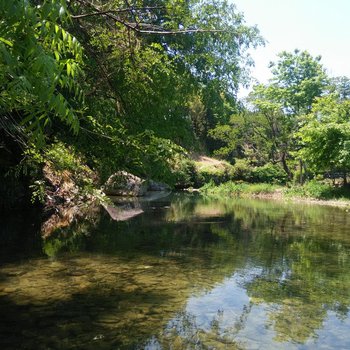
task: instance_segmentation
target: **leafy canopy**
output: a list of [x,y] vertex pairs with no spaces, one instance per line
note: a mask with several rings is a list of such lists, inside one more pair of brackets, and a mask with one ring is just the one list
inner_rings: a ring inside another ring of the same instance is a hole
[[46,0],[40,5],[34,6],[30,1],[13,0],[13,1],[0,1],[0,66],[0,110],[2,121],[2,127],[8,132],[19,132],[23,125],[27,133],[35,142],[43,144],[45,128],[49,126],[54,118],[58,118],[76,133],[79,127],[77,110],[83,96],[77,80],[82,62],[82,48],[75,38],[62,27],[69,21],[65,0]]
[[313,106],[312,112],[304,117],[304,124],[298,133],[303,146],[298,153],[303,159],[307,161],[311,169],[316,173],[321,172],[337,170],[346,171],[350,171],[350,100],[340,100],[334,95],[329,95],[318,99]]
[[286,113],[297,115],[301,113],[309,112],[316,97],[320,97],[329,83],[325,70],[320,62],[321,56],[314,57],[306,51],[293,50],[295,52],[288,52],[284,51],[279,54],[277,62],[271,62],[270,66],[273,77],[270,82],[271,87],[275,88],[276,99],[283,104]]

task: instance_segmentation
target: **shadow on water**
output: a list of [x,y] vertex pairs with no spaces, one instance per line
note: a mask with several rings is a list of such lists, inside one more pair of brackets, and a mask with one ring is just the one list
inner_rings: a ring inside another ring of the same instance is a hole
[[39,230],[40,226],[40,214],[38,210],[34,209],[23,208],[22,210],[8,210],[0,211],[0,264],[5,262],[16,261],[29,256],[38,256],[42,255],[42,242]]
[[[162,314],[152,309],[151,304],[147,300],[156,300],[159,305],[166,305],[170,301],[168,295],[136,290],[127,291],[111,288],[106,291],[97,287],[87,289],[83,292],[74,294],[67,300],[44,302],[32,301],[22,305],[15,303],[8,297],[0,297],[0,304],[3,316],[0,321],[1,333],[1,349],[107,349],[111,348],[128,349],[142,342],[143,338],[148,338],[159,328],[163,326],[163,317],[171,317],[171,313],[167,315],[166,308],[162,308]],[[137,305],[137,310],[134,310],[134,305]]]
[[[183,270],[183,260],[172,253],[168,257],[130,256],[122,258],[99,256],[92,257],[87,254],[51,261],[33,260],[29,263],[18,266],[7,265],[1,270],[8,278],[2,285],[0,296],[0,307],[2,314],[0,323],[1,349],[100,349],[107,348],[130,349],[142,346],[150,338],[166,326],[167,320],[172,319],[185,305],[186,299],[191,295],[209,287],[208,281],[215,283],[204,270]],[[216,273],[213,279],[220,280]]]
[[0,344],[2,349],[226,349],[260,348],[311,349],[321,346],[350,348],[349,326],[350,285],[350,214],[342,209],[277,202],[240,200],[222,200],[190,196],[175,196],[155,202],[142,204],[142,214],[124,222],[115,222],[105,214],[100,214],[91,221],[80,221],[44,241],[42,248],[48,258],[37,258],[3,265],[0,269]]

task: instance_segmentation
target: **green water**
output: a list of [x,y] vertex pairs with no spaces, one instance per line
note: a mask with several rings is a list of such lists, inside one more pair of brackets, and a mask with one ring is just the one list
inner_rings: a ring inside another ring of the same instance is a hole
[[[216,200],[192,196],[176,195],[156,202],[142,204],[144,213],[126,222],[114,222],[104,213],[78,223],[68,230],[62,230],[49,240],[35,244],[23,242],[26,248],[19,247],[19,240],[2,245],[0,273],[0,349],[249,349],[350,349],[350,213],[346,209],[258,200]],[[20,230],[19,226],[2,226],[2,237],[8,236],[10,230]],[[27,226],[25,237],[31,228]]]

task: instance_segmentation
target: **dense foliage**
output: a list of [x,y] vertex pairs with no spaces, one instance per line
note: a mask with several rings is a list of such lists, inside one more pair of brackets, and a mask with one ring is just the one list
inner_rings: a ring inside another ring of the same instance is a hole
[[346,185],[350,159],[349,146],[349,96],[348,92],[349,80],[345,77],[341,77],[330,79],[320,61],[321,57],[312,57],[308,52],[296,50],[292,53],[282,52],[278,57],[277,62],[270,64],[272,78],[268,84],[259,84],[253,87],[253,91],[248,98],[248,104],[246,109],[232,116],[229,123],[217,125],[211,132],[212,138],[222,141],[222,147],[216,150],[217,154],[231,160],[243,159],[250,167],[257,166],[266,166],[270,163],[281,168],[289,180],[293,179],[297,182],[301,182],[316,175],[336,177],[342,177]]
[[69,22],[65,1],[44,2],[41,6],[30,5],[27,1],[14,1],[1,1],[0,8],[1,19],[0,26],[0,69],[1,91],[0,95],[1,119],[1,127],[9,134],[14,135],[16,139],[25,142],[29,139],[38,144],[43,144],[46,131],[57,117],[76,133],[79,127],[78,116],[78,111],[82,102],[82,93],[76,77],[80,74],[80,66],[82,62],[82,49],[76,38],[64,29],[64,25]]
[[[245,82],[250,61],[247,49],[263,43],[256,28],[245,26],[242,14],[225,1],[205,0],[182,1],[166,0],[124,2],[116,0],[101,1],[39,0],[25,1],[15,0],[0,3],[0,25],[1,135],[2,159],[11,158],[11,166],[21,161],[23,152],[46,155],[45,148],[65,144],[82,154],[88,165],[97,172],[102,183],[115,170],[124,169],[139,175],[159,179],[172,183],[176,182],[178,165],[189,150],[206,150],[215,146],[206,133],[220,121],[225,122],[237,107],[236,95],[239,84]],[[14,152],[19,147],[22,152]]]
[[[238,87],[247,83],[250,60],[248,49],[264,43],[256,27],[245,26],[243,15],[225,0],[156,0],[127,2],[119,0],[37,0],[0,2],[0,115],[0,154],[1,176],[5,176],[15,166],[20,177],[18,169],[35,168],[26,172],[27,180],[40,183],[40,172],[44,164],[51,161],[48,155],[64,149],[78,156],[94,173],[95,184],[102,183],[116,170],[126,170],[143,177],[159,180],[178,186],[198,185],[213,179],[217,182],[231,180],[284,183],[293,179],[300,181],[318,174],[342,173],[345,182],[350,167],[348,117],[349,79],[345,77],[329,79],[319,57],[312,57],[307,51],[282,52],[271,66],[272,78],[269,83],[255,85],[245,107],[237,99]],[[208,169],[198,172],[188,157],[189,152],[211,153],[233,164],[222,170]],[[66,169],[73,174],[78,169]]]

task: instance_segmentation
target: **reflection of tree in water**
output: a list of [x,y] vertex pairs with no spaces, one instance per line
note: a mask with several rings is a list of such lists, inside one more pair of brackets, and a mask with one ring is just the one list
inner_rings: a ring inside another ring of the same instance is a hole
[[[349,216],[342,210],[331,208],[290,205],[284,208],[272,203],[256,202],[257,206],[252,203],[232,202],[219,203],[224,212],[234,212],[234,220],[228,221],[223,225],[212,225],[211,233],[220,237],[219,245],[223,247],[226,243],[235,253],[236,268],[250,262],[255,266],[260,266],[262,271],[250,281],[245,283],[245,287],[254,304],[270,304],[269,311],[270,324],[276,332],[275,341],[291,341],[301,343],[316,335],[330,311],[334,312],[339,319],[345,319],[348,314],[350,302],[350,263],[349,252],[350,240],[342,231],[350,222]],[[212,261],[223,263],[228,255],[227,251],[211,245]],[[210,204],[217,209],[218,205]]]
[[270,313],[271,324],[276,332],[276,341],[291,341],[303,343],[310,337],[315,337],[317,330],[321,328],[328,312],[332,311],[341,319],[347,316],[350,303],[350,275],[349,262],[344,265],[344,255],[348,254],[348,247],[339,242],[335,244],[330,241],[318,240],[314,238],[304,237],[289,244],[281,258],[275,261],[272,268],[265,269],[261,274],[246,284],[247,293],[256,304],[269,303],[276,306]]
[[[224,321],[223,318],[224,310],[218,310],[216,314],[209,320],[209,327],[202,323],[199,317],[184,310],[180,312],[168,323],[164,332],[156,340],[159,345],[159,349],[245,349],[244,344],[237,340],[236,337],[240,330],[244,328],[251,306],[246,304],[243,308],[242,314],[237,316],[233,326],[226,328],[223,325]],[[149,343],[155,342],[155,338],[152,338]]]

